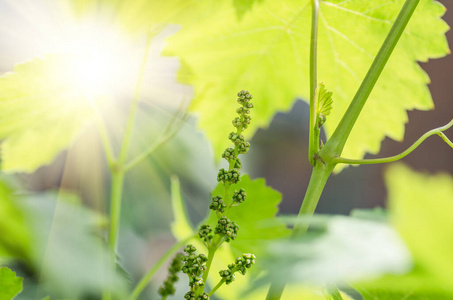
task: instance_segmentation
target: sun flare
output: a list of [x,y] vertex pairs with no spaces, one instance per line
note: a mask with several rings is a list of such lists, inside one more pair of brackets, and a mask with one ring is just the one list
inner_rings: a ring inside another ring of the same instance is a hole
[[130,74],[137,74],[141,57],[137,53],[134,43],[126,33],[121,31],[114,27],[109,27],[98,21],[91,21],[87,22],[80,21],[75,23],[71,36],[64,40],[58,47],[61,54],[67,55],[74,67],[72,77],[74,78],[73,87],[78,90],[82,91],[91,97],[103,95],[118,95],[132,83]]

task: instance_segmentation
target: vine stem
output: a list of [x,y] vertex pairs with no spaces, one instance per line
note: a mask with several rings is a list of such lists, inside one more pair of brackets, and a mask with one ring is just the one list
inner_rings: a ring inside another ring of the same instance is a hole
[[388,34],[366,75],[349,106],[335,130],[325,146],[321,149],[320,154],[332,158],[336,156],[340,156],[352,129],[376,83],[401,36],[418,4],[420,0],[406,0],[402,8]]
[[318,0],[312,0],[312,23],[311,28],[310,51],[310,113],[309,136],[309,160],[312,166],[316,165],[315,164],[315,155],[319,146],[319,135],[315,134],[316,123],[317,115],[316,117],[315,97],[317,85],[317,46],[318,26],[319,4]]
[[196,234],[185,239],[180,241],[172,246],[158,261],[142,278],[133,291],[127,300],[136,300],[146,287],[159,268],[178,250],[196,236]]
[[[128,151],[131,139],[132,131],[135,120],[137,110],[141,87],[145,71],[152,39],[152,28],[148,31],[144,55],[143,57],[139,75],[136,86],[130,110],[125,132],[122,141],[120,153],[118,159],[109,165],[112,177],[110,201],[110,221],[108,239],[108,243],[111,257],[114,267],[116,266],[116,260],[117,244],[120,220],[121,212],[122,193],[124,184],[124,177],[125,173],[124,166]],[[103,296],[103,300],[109,300],[112,298],[110,291],[104,291]]]
[[[392,27],[379,51],[347,110],[334,132],[323,148],[322,148],[312,160],[318,160],[314,164],[312,175],[300,210],[298,216],[299,217],[313,214],[328,178],[335,167],[336,163],[335,158],[340,156],[349,135],[360,113],[395,47],[420,0],[406,0]],[[280,283],[273,282],[270,287],[266,300],[277,300],[281,298],[285,285]],[[301,222],[297,222],[293,229],[291,237],[299,236],[307,231],[309,225]],[[312,0],[313,12],[312,20],[318,12],[315,9],[315,0]],[[313,127],[315,124],[310,119],[310,136],[314,134]],[[316,39],[311,38],[310,48],[316,48]],[[310,68],[310,78],[314,78],[314,70]],[[312,27],[312,34],[316,31]],[[310,140],[309,147],[313,147]],[[317,25],[313,19],[312,24]],[[313,109],[311,106],[311,115]]]
[[128,120],[123,138],[119,157],[116,163],[111,169],[112,175],[112,183],[110,223],[109,238],[109,245],[110,251],[114,254],[117,249],[117,241],[121,209],[121,198],[124,182],[124,177],[125,171],[123,168],[127,155],[131,139],[132,131],[136,115],[141,87],[147,63],[149,50],[151,45],[152,36],[151,31],[148,34],[146,43],[145,52],[143,57],[139,75],[134,95],[132,102]]
[[[303,200],[302,205],[299,212],[298,217],[303,216],[308,216],[313,215],[321,195],[329,177],[332,171],[333,171],[334,165],[328,166],[324,165],[321,163],[317,163],[313,169],[313,170],[306,193]],[[266,300],[276,300],[280,299],[282,294],[285,287],[285,284],[273,282],[270,287],[267,295]],[[291,234],[291,238],[294,238],[303,234],[308,230],[309,225],[305,222],[297,221],[294,226]]]
[[118,172],[114,170],[112,174],[111,202],[110,220],[109,241],[109,248],[112,252],[112,255],[115,255],[116,249],[117,239],[116,235],[117,235],[119,229],[119,225],[121,208],[121,201],[122,193],[124,182],[124,172]]
[[357,160],[355,159],[350,159],[339,157],[335,158],[334,162],[338,163],[349,164],[373,164],[386,163],[396,161],[403,158],[409,154],[413,151],[424,141],[429,137],[433,135],[439,135],[449,146],[453,148],[453,144],[443,132],[453,126],[453,119],[449,123],[441,127],[433,129],[427,132],[423,135],[407,149],[401,153],[393,156],[384,158],[368,159]]

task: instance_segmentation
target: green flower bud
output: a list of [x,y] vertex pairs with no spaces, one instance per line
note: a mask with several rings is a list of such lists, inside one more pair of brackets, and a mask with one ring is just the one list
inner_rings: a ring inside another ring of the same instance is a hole
[[196,252],[197,249],[193,246],[193,245],[189,244],[185,247],[184,252],[190,255],[191,254],[195,252]]
[[218,220],[218,224],[215,228],[214,232],[224,237],[226,242],[230,242],[228,241],[233,240],[236,238],[239,227],[235,221],[230,220],[224,216]]
[[245,201],[246,199],[247,194],[245,193],[245,189],[241,188],[238,192],[238,190],[235,190],[234,195],[232,197],[233,201],[237,203],[241,203]]
[[199,237],[204,240],[205,243],[209,243],[212,239],[213,237],[212,233],[211,235],[212,230],[211,226],[210,226],[206,224],[205,225],[201,225],[198,232],[199,233]]
[[209,300],[209,298],[208,294],[204,292],[205,293],[200,294],[197,299],[198,300]]
[[220,182],[224,183],[228,182],[233,184],[238,182],[240,179],[240,173],[238,169],[234,169],[227,171],[226,170],[222,168],[221,170],[220,168],[217,178],[218,182]]
[[195,288],[196,290],[199,287],[204,286],[205,283],[204,282],[202,278],[198,276],[193,276],[195,277],[191,277],[189,283],[190,286]]
[[242,126],[243,124],[241,118],[237,117],[234,119],[233,119],[232,123],[234,127],[238,128]]
[[239,146],[238,149],[240,154],[244,154],[248,153],[250,145],[250,143],[244,141],[244,142],[238,145]]
[[237,159],[235,152],[233,148],[227,148],[222,155],[222,158],[226,159],[228,162],[233,160]]
[[182,260],[183,255],[182,253],[178,253],[173,259],[169,268],[169,274],[163,284],[158,290],[158,293],[163,297],[161,298],[165,298],[170,295],[174,295],[175,294],[175,290],[174,283],[178,281],[179,277],[178,278],[177,274],[181,269],[183,267]]
[[223,202],[222,197],[223,196],[217,195],[219,196],[212,197],[210,206],[209,208],[215,211],[222,213],[226,210],[224,209],[228,206]]
[[235,276],[233,272],[229,270],[221,270],[219,273],[220,276],[224,279],[226,284],[228,285],[232,283],[235,279]]
[[248,102],[253,98],[251,94],[247,91],[246,91],[243,90],[238,93],[238,103],[243,104]]

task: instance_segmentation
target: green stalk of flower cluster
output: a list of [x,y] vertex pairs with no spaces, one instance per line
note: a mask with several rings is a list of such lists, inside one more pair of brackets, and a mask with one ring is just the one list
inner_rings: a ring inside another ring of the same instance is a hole
[[[244,189],[235,190],[233,195],[230,194],[230,188],[240,180],[241,163],[238,157],[240,154],[244,154],[248,152],[250,144],[246,142],[241,133],[247,128],[250,123],[250,109],[254,107],[251,102],[252,96],[246,91],[242,91],[238,93],[238,102],[241,106],[235,111],[240,115],[233,120],[233,124],[236,128],[236,132],[231,132],[229,138],[234,144],[234,148],[227,148],[224,152],[222,156],[228,163],[228,169],[220,169],[217,178],[223,187],[222,195],[213,196],[211,200],[210,209],[214,211],[217,218],[217,224],[213,230],[210,225],[206,224],[201,225],[198,231],[198,235],[207,249],[207,257],[203,254],[197,254],[197,249],[192,245],[188,245],[184,250],[185,254],[181,259],[183,263],[182,272],[188,275],[190,289],[185,295],[185,299],[192,300],[196,300],[209,299],[224,283],[228,285],[234,281],[235,275],[238,272],[244,275],[249,268],[255,263],[255,256],[249,253],[245,253],[225,269],[220,272],[220,282],[208,293],[205,292],[206,283],[210,273],[211,265],[215,257],[215,253],[223,243],[234,241],[238,233],[239,227],[236,222],[227,218],[227,211],[245,201],[247,195]],[[171,290],[171,288],[167,288],[164,290]]]

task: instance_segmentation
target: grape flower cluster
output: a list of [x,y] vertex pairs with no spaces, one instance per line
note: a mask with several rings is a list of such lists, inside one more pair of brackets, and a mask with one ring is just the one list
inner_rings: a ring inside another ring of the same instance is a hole
[[[241,163],[239,159],[239,155],[248,153],[250,147],[250,143],[246,141],[242,133],[250,124],[251,120],[250,111],[254,107],[251,101],[252,95],[247,91],[242,90],[238,94],[237,102],[241,105],[235,112],[239,115],[233,119],[232,123],[236,131],[229,134],[228,138],[233,143],[233,147],[226,148],[221,157],[226,160],[228,164],[228,168],[221,168],[218,173],[217,180],[220,184],[220,188],[223,189],[223,195],[212,196],[209,208],[214,212],[217,217],[217,225],[204,224],[199,227],[198,234],[199,237],[208,250],[208,258],[203,254],[197,254],[197,250],[193,245],[189,245],[184,249],[185,255],[179,255],[180,265],[180,270],[184,273],[188,275],[190,290],[185,294],[184,298],[188,300],[206,300],[224,283],[229,284],[234,281],[236,271],[245,276],[247,270],[255,263],[255,255],[249,253],[237,258],[235,262],[228,265],[228,269],[220,271],[220,282],[208,295],[204,290],[207,277],[209,273],[209,269],[214,256],[215,251],[225,242],[230,242],[236,239],[239,231],[239,226],[234,220],[230,220],[227,216],[229,209],[238,206],[248,198],[244,188],[235,189],[234,186],[240,182],[241,176]],[[162,289],[163,293],[163,299],[165,299],[167,294],[174,293],[173,281],[167,280]],[[170,268],[170,273],[169,278],[175,278],[174,269]]]
[[158,290],[159,295],[163,298],[160,299],[165,299],[170,295],[174,295],[176,290],[175,289],[174,284],[178,281],[179,277],[178,277],[177,273],[180,272],[183,266],[182,259],[183,254],[182,253],[178,253],[174,257],[168,270],[169,273],[166,279],[163,284]]

